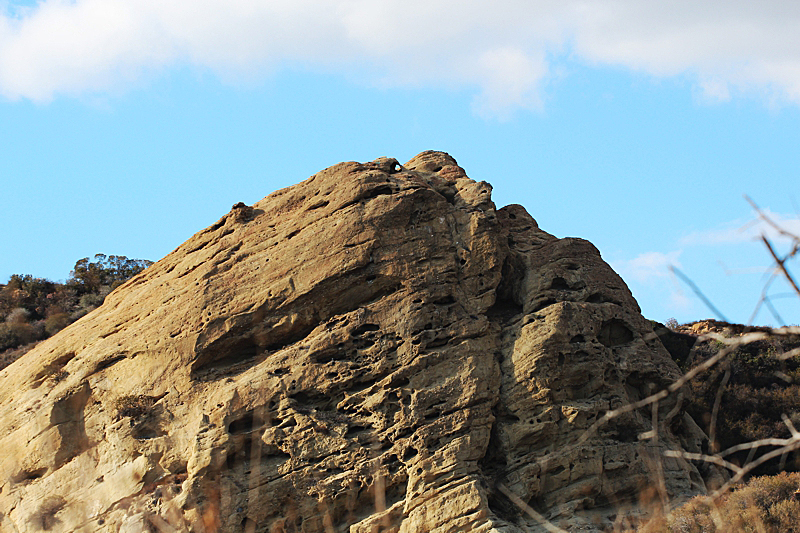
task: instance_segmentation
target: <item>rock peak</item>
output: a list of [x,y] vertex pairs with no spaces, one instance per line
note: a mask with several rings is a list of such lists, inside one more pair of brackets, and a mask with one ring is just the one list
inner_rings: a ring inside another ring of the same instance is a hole
[[617,416],[587,436],[586,431],[607,412],[640,399],[674,381],[680,375],[626,287],[587,240],[557,238],[541,230],[521,205],[494,208],[489,183],[472,180],[449,154],[427,150],[401,166],[396,159],[340,163],[249,206],[237,203],[228,214],[112,293],[103,306],[40,345],[0,373],[0,447],[0,523],[3,531],[142,531],[165,524],[179,531],[402,531],[540,531],[542,526],[508,498],[505,490],[568,530],[599,531],[610,526],[622,506],[637,506],[657,471],[667,498],[687,498],[704,490],[700,472],[685,460],[662,457],[665,449],[699,451],[704,436],[674,398]]

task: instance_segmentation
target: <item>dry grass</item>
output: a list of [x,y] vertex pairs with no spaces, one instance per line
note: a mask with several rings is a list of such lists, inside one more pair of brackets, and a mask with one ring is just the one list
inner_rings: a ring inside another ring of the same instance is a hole
[[640,528],[638,533],[800,533],[800,503],[797,499],[797,491],[800,486],[800,473],[783,473],[773,476],[757,477],[716,499],[706,496],[698,496],[668,514]]

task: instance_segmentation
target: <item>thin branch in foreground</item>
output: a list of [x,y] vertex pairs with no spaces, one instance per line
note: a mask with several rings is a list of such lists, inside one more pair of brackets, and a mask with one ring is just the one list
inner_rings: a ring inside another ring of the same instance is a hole
[[[785,439],[763,439],[763,441],[783,441],[783,445],[776,449],[761,456],[754,461],[748,463],[744,466],[740,467],[723,459],[718,455],[709,455],[692,453],[676,450],[665,450],[664,455],[668,457],[678,457],[690,460],[697,460],[719,465],[730,470],[736,474],[713,493],[710,497],[715,500],[722,496],[730,487],[743,479],[748,473],[762,464],[776,457],[783,456],[800,448],[800,435]],[[756,441],[748,444],[755,444],[762,441]]]
[[702,461],[720,466],[734,472],[738,472],[742,469],[733,463],[727,461],[718,455],[710,455],[698,453],[693,453],[676,450],[664,450],[664,456],[674,458],[682,458],[688,460]]
[[789,430],[792,436],[796,438],[800,436],[800,432],[798,432],[790,418],[783,412],[781,416],[782,420]]
[[696,284],[676,267],[671,264],[669,268],[672,273],[678,277],[692,289],[692,290],[711,311],[721,320],[725,322],[729,322],[726,318],[703,293]]
[[498,490],[504,494],[507,498],[532,518],[538,522],[551,533],[570,533],[565,530],[553,524],[532,508],[502,483],[498,483],[497,486]]
[[779,268],[782,272],[784,276],[800,297],[800,289],[795,281],[785,266],[784,263],[786,259],[782,259],[778,257],[771,244],[769,240],[763,235],[761,237],[768,250],[772,256]]
[[762,210],[748,195],[744,195],[745,199],[757,213],[758,217],[774,229],[781,235],[795,241],[800,241],[800,236],[794,234],[786,230],[774,221],[768,216]]
[[776,438],[766,438],[735,445],[715,454],[720,457],[724,457],[740,451],[751,450],[751,451],[763,446],[771,446],[784,447],[792,443],[792,437],[786,439]]
[[715,452],[718,451],[718,444],[716,440],[716,427],[718,416],[723,394],[731,375],[730,365],[727,367],[722,380],[719,385],[713,406],[711,420],[708,434],[710,443],[712,448]]
[[784,323],[785,322],[780,315],[775,307],[772,305],[771,300],[768,296],[764,296],[764,303],[770,312],[779,324]]

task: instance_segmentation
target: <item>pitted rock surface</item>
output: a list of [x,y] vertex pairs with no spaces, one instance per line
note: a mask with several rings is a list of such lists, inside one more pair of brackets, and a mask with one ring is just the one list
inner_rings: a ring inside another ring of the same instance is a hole
[[578,445],[586,430],[606,413],[664,388],[680,375],[623,282],[587,240],[557,238],[543,231],[521,205],[495,209],[489,183],[469,179],[453,158],[443,152],[424,152],[402,166],[392,159],[338,164],[249,206],[239,203],[227,215],[108,296],[103,306],[40,345],[0,373],[0,530],[14,531],[374,532],[544,531],[542,525],[502,493],[504,487],[554,524],[571,531],[603,531],[623,512],[645,512],[639,499],[655,486],[655,498],[684,499],[704,491],[700,473],[685,460],[663,457],[664,449],[699,451],[704,436],[673,397],[610,420]]

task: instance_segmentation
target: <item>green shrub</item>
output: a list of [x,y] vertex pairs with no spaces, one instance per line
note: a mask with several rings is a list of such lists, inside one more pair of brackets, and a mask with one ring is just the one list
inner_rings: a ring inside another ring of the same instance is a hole
[[0,324],[0,351],[12,348],[38,340],[38,327],[32,324],[15,322],[13,323],[4,323]]
[[71,320],[69,314],[61,312],[62,313],[56,313],[49,316],[45,320],[45,331],[49,337],[70,324]]

